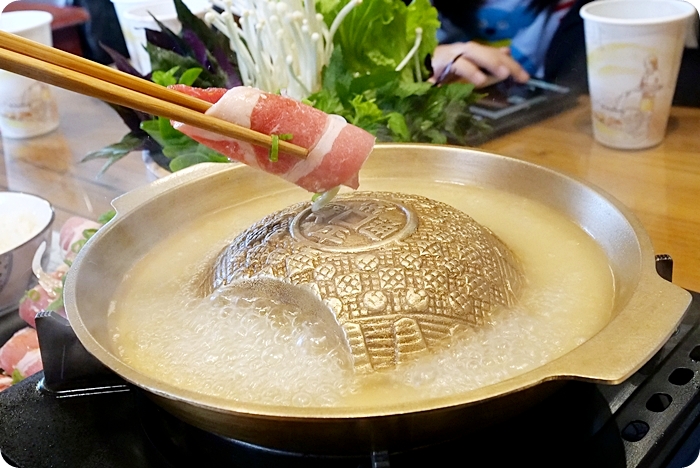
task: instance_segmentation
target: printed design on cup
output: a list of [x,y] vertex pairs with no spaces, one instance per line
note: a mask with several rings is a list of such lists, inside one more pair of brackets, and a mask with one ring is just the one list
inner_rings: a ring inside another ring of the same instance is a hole
[[58,112],[56,104],[52,97],[49,87],[45,84],[40,82],[33,82],[27,87],[14,99],[10,99],[0,103],[0,116],[4,119],[12,120],[18,123],[39,123],[49,121],[55,121],[58,117]]
[[657,54],[649,53],[644,60],[644,69],[637,85],[617,95],[613,101],[597,100],[593,102],[593,117],[599,124],[624,133],[633,138],[647,138],[649,134],[651,118],[655,105],[656,95],[665,88],[659,69],[659,60]]
[[675,79],[680,59],[671,56],[663,46],[670,48],[670,44],[662,44],[658,47],[644,43],[601,40],[597,47],[592,48],[588,54],[590,92],[591,96],[593,126],[597,141],[619,148],[642,148],[660,142],[664,134],[675,87]]
[[59,124],[59,117],[57,105],[50,88],[47,84],[0,70],[0,130],[4,138],[26,138],[45,134],[56,129]]
[[[3,138],[29,138],[46,134],[56,129],[59,125],[59,116],[57,106],[49,86],[45,84],[29,78],[11,73],[5,70],[0,70],[0,132]],[[51,24],[53,17],[49,12],[34,10],[5,12],[0,15],[0,30],[52,47],[52,35]]]

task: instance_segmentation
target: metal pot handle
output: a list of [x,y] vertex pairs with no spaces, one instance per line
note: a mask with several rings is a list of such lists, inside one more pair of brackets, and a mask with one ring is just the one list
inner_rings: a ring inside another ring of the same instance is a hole
[[114,199],[111,204],[119,216],[132,211],[136,208],[155,196],[162,194],[179,186],[207,176],[230,167],[230,164],[214,163],[199,163],[157,180],[145,186],[139,187],[124,194]]
[[684,289],[661,278],[655,273],[649,274],[640,291],[623,312],[612,320],[605,328],[587,342],[546,366],[550,378],[569,378],[597,383],[617,384],[627,379],[653,357],[672,335],[683,318],[691,302],[691,294]]

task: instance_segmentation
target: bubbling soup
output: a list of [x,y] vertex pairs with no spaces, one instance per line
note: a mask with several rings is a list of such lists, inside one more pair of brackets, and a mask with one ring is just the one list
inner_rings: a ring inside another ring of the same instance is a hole
[[[333,318],[269,299],[231,292],[225,287],[201,298],[201,280],[220,251],[244,228],[276,209],[298,201],[298,193],[288,196],[276,194],[274,200],[253,200],[200,217],[159,243],[135,265],[125,277],[110,305],[108,324],[116,353],[126,364],[147,375],[183,389],[218,397],[261,404],[318,407],[379,406],[461,393],[508,379],[545,364],[582,344],[608,323],[613,306],[614,284],[606,256],[600,246],[577,225],[547,206],[509,193],[478,187],[427,181],[412,183],[410,192],[450,204],[490,229],[509,247],[521,263],[525,279],[516,306],[495,310],[487,324],[453,333],[441,347],[389,370],[366,374],[354,373],[351,351]],[[400,182],[382,181],[381,190],[401,192]],[[363,184],[363,189],[373,190],[371,179]]]

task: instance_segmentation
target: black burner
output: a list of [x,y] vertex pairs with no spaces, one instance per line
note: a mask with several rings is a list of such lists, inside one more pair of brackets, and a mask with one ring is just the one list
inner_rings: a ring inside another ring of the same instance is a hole
[[681,326],[659,353],[637,373],[620,385],[609,386],[570,382],[544,402],[505,422],[469,435],[457,434],[454,440],[401,453],[375,452],[362,457],[338,458],[275,451],[208,433],[184,423],[151,402],[143,392],[109,376],[93,385],[47,392],[41,372],[0,394],[0,450],[10,463],[23,468],[47,467],[86,468],[127,467],[131,468],[206,467],[313,467],[372,468],[470,465],[509,466],[565,466],[651,468],[659,467],[682,468],[697,458],[700,437],[698,396],[700,385],[700,295],[693,292],[693,301]]

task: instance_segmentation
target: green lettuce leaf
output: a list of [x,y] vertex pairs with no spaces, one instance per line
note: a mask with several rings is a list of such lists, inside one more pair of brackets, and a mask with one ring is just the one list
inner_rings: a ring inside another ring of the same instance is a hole
[[421,68],[422,76],[425,80],[430,76],[430,72],[425,65],[427,57],[432,54],[438,44],[437,36],[437,32],[440,27],[440,23],[437,10],[433,7],[429,0],[414,0],[408,5],[407,26],[407,34],[412,40],[415,39],[415,32],[416,28],[422,28],[422,40],[417,55]]
[[[431,5],[429,0],[414,0],[408,7],[400,0],[366,0],[353,9],[343,21],[334,37],[334,44],[343,48],[346,69],[352,73],[359,74],[372,73],[381,69],[394,71],[413,47],[416,37],[416,28],[422,29],[422,41],[414,61],[419,66],[420,76],[415,76],[413,66],[407,66],[402,70],[401,77],[405,80],[425,79],[430,75],[425,63],[426,56],[432,52],[437,44],[436,32],[440,25],[436,9]],[[349,0],[320,0],[319,9],[328,23]]]
[[485,126],[475,119],[468,107],[481,96],[474,92],[473,84],[453,83],[436,86],[426,81],[410,81],[401,79],[400,73],[386,68],[378,68],[363,74],[352,74],[346,69],[345,50],[342,46],[336,46],[329,65],[324,69],[323,89],[307,98],[313,106],[325,112],[341,115],[348,121],[372,133],[381,141],[466,144],[469,138],[485,130]]

